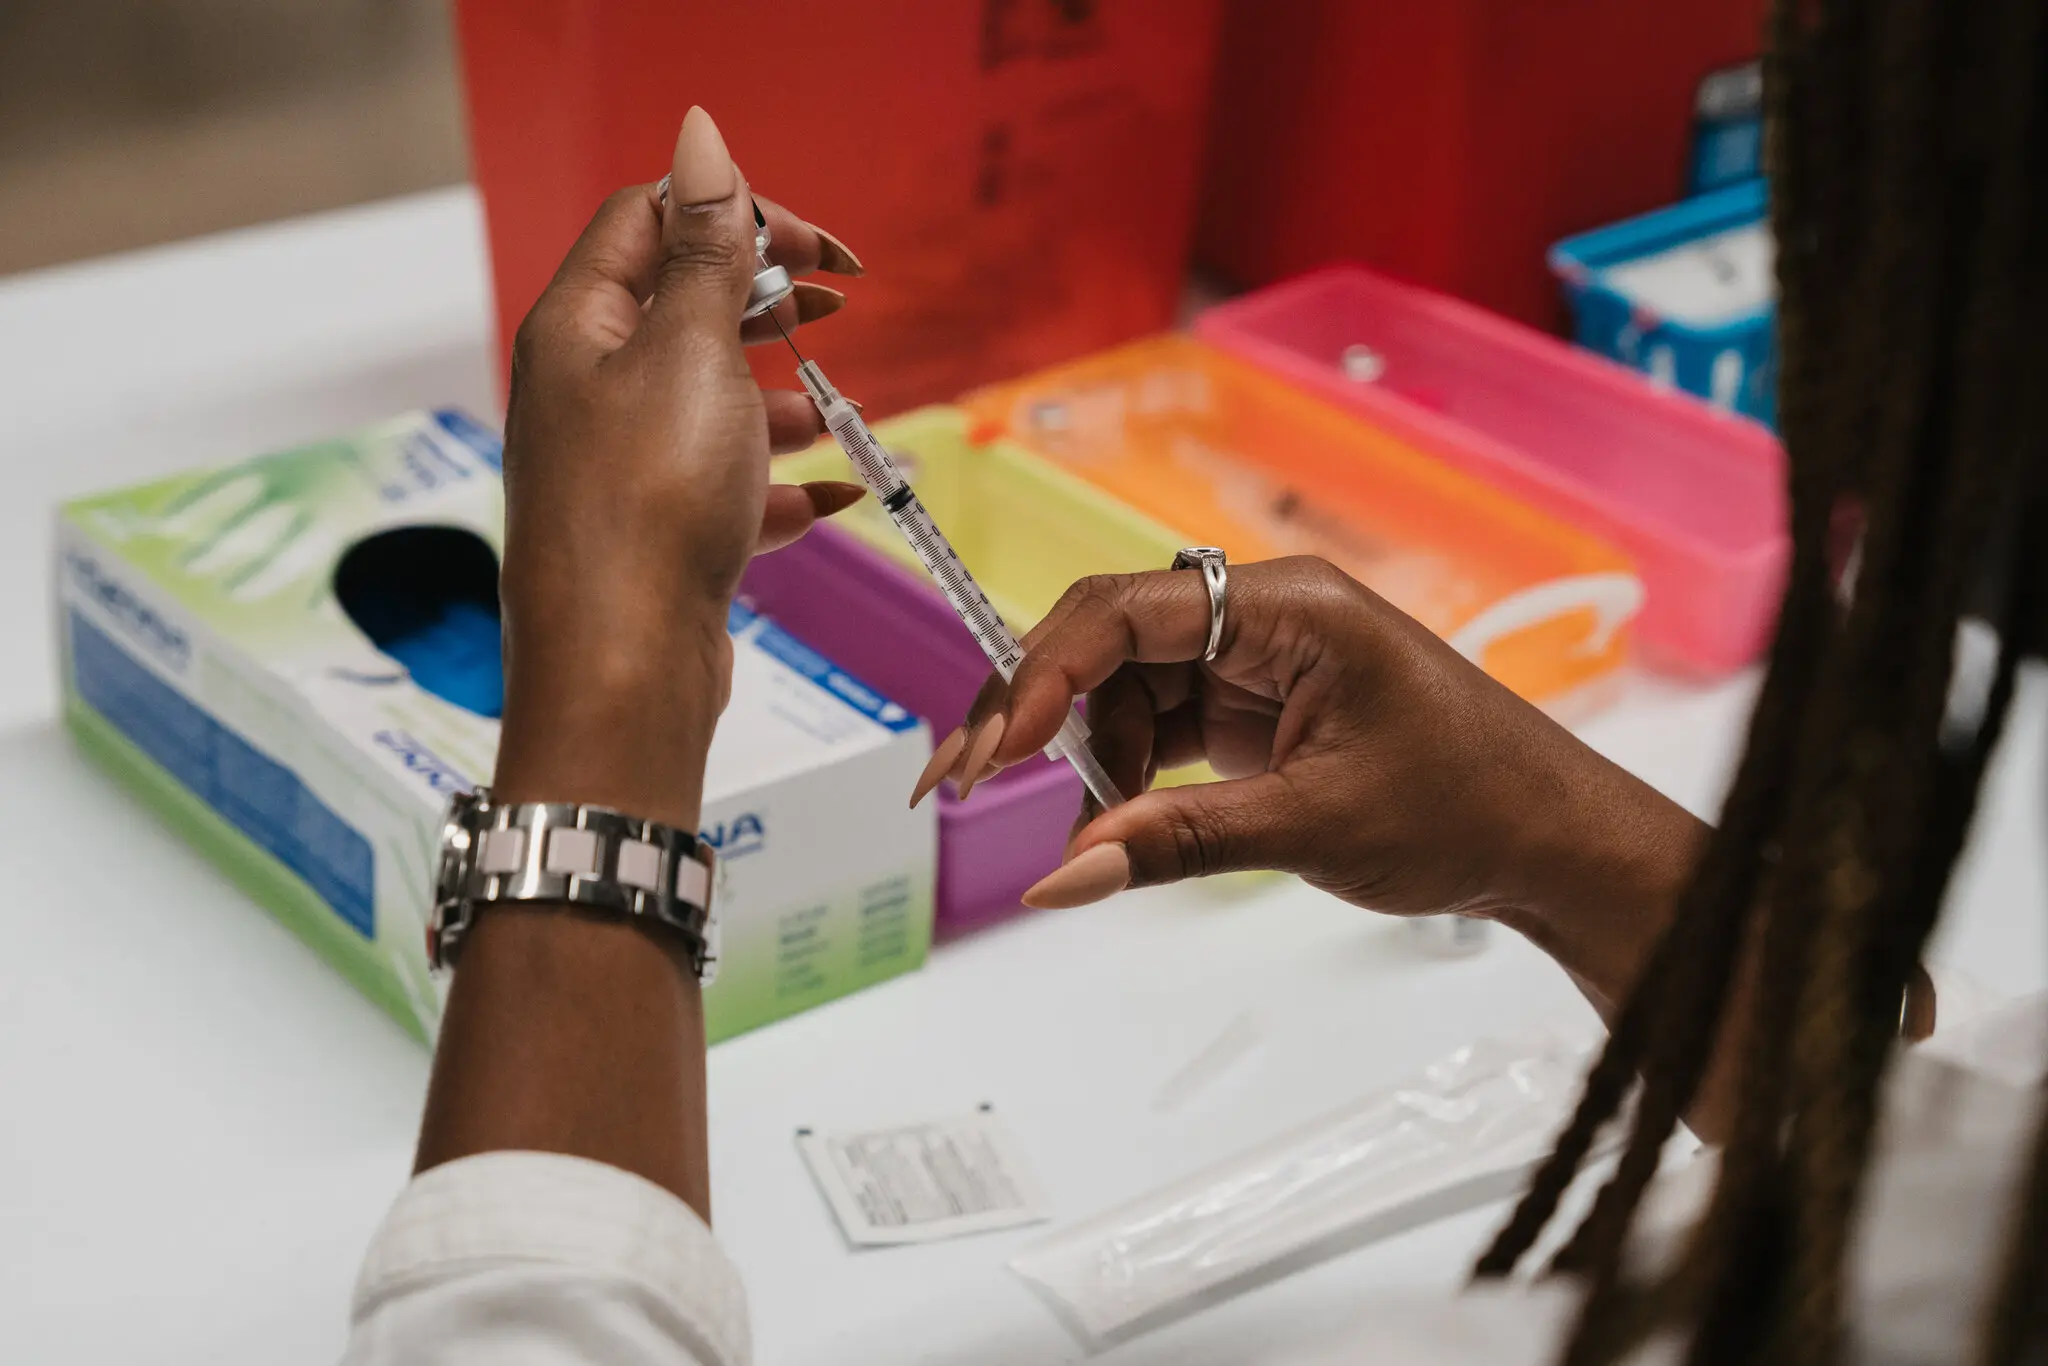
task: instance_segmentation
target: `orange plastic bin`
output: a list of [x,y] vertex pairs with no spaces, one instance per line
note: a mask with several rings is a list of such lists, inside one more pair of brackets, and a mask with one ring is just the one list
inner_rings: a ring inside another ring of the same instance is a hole
[[968,410],[1185,535],[1189,543],[1218,544],[1239,562],[1310,553],[1330,560],[1447,639],[1524,697],[1574,714],[1600,698],[1598,686],[1625,658],[1630,624],[1642,601],[1642,587],[1628,558],[1604,542],[1571,528],[1334,407],[1190,338],[1176,335],[1148,339],[969,395]]

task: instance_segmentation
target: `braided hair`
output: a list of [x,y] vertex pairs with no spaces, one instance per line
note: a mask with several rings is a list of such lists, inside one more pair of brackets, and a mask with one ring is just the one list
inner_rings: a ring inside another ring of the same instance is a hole
[[[1692,1363],[1837,1361],[1843,1352],[1848,1248],[1905,991],[1938,915],[2011,701],[2017,660],[2048,645],[2048,337],[2048,259],[2048,7],[2039,0],[1777,0],[1766,67],[1768,151],[1780,289],[1780,420],[1788,456],[1792,553],[1784,602],[1746,748],[1718,828],[1586,1083],[1577,1112],[1477,1271],[1505,1276],[1532,1250],[1606,1125],[1626,1122],[1621,1160],[1552,1266],[1584,1277],[1587,1293],[1563,1355],[1572,1366],[1616,1360],[1654,1331],[1682,1330]],[[1630,1225],[1667,1139],[1698,1093],[1718,1043],[1739,1058],[1733,1125],[1709,1208],[1674,1265],[1640,1279],[1622,1257]],[[2041,1350],[2048,1323],[2048,1125],[2044,1125],[1980,1349],[1989,1366]],[[1967,617],[1996,635],[1996,662],[1981,690],[1957,677],[1954,660]],[[1841,572],[1845,527],[1855,538],[1854,570]]]

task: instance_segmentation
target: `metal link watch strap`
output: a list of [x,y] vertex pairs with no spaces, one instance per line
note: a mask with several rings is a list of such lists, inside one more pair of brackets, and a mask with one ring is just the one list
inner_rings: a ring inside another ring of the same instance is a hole
[[427,948],[434,969],[452,967],[478,911],[493,904],[568,903],[658,923],[680,935],[701,981],[712,981],[716,963],[713,909],[716,860],[709,847],[689,832],[600,807],[569,803],[493,803],[487,788],[455,795],[446,814]]

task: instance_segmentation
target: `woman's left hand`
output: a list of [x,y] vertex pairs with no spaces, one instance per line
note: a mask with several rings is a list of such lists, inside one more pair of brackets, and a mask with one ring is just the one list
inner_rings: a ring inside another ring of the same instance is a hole
[[[750,555],[785,544],[861,495],[858,485],[769,486],[770,453],[805,446],[822,430],[816,409],[801,391],[761,391],[747,367],[742,346],[777,336],[767,317],[741,322],[755,261],[753,199],[710,116],[692,108],[678,137],[666,204],[653,183],[621,190],[605,202],[515,337],[505,459],[507,518],[502,584],[507,698],[495,789],[507,800],[583,800],[694,828],[703,757],[730,681],[726,610]],[[800,277],[819,269],[857,275],[861,266],[836,240],[764,199],[774,261]],[[828,315],[844,302],[839,292],[805,282],[776,312],[786,328]]]

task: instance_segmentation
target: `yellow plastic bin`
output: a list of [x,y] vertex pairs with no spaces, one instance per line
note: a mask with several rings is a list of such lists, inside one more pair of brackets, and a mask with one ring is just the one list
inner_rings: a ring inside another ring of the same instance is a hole
[[[1020,636],[1041,620],[1073,582],[1088,575],[1166,569],[1179,549],[1195,543],[1096,486],[998,434],[970,436],[970,418],[958,408],[938,404],[875,424],[874,429],[998,611]],[[871,497],[835,517],[831,524],[924,578],[923,567],[881,507]],[[778,458],[771,469],[775,482],[795,483],[821,479],[860,481],[842,452],[827,438],[806,451]],[[1158,774],[1156,787],[1214,780],[1213,770],[1202,764]],[[937,734],[957,718],[933,718]]]
[[[1009,440],[970,441],[967,416],[958,408],[934,405],[874,425],[875,434],[896,459],[931,514],[1001,614],[1020,635],[1039,621],[1076,579],[1095,573],[1117,573],[1166,568],[1177,550],[1188,543],[1164,525]],[[834,519],[834,523],[901,564],[923,573],[922,566],[882,508],[870,497]],[[828,441],[775,461],[773,479],[791,483],[822,479],[860,481],[837,446]]]
[[1626,656],[1630,623],[1642,605],[1642,586],[1629,559],[1617,550],[1453,468],[1440,458],[1260,370],[1183,335],[1150,338],[971,394],[962,403],[980,431],[1005,431],[1111,494],[1185,533],[1169,541],[1219,545],[1240,562],[1306,552],[1327,558],[1413,616],[1530,700],[1574,716],[1603,698],[1605,682]]

